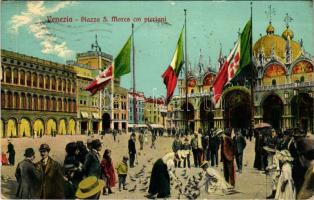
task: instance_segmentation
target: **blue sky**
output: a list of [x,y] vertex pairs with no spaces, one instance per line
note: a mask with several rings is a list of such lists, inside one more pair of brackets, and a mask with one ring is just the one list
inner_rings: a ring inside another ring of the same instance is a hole
[[[74,60],[76,54],[90,50],[96,34],[98,35],[98,42],[101,47],[102,51],[116,56],[131,32],[131,22],[111,22],[111,16],[135,18],[133,17],[165,17],[170,25],[164,25],[153,23],[135,22],[135,50],[137,85],[137,89],[144,92],[146,96],[152,96],[154,91],[155,95],[165,95],[165,87],[161,78],[162,74],[170,63],[173,55],[178,37],[184,22],[184,13],[183,9],[187,8],[187,32],[188,57],[193,67],[199,61],[200,49],[204,57],[205,64],[208,64],[210,56],[212,66],[217,67],[217,60],[221,42],[224,55],[229,52],[237,38],[239,28],[242,29],[250,16],[250,1],[218,1],[178,2],[174,1],[148,2],[129,2],[125,1],[115,2],[88,1],[68,2],[57,2],[53,1],[43,2],[7,2],[2,2],[1,11],[1,40],[2,46],[1,48],[65,64],[65,60]],[[284,18],[287,12],[293,19],[290,23],[290,28],[295,32],[294,40],[298,41],[302,38],[306,51],[313,55],[313,44],[312,1],[253,1],[253,42],[257,40],[260,34],[264,35],[269,19],[265,13],[270,5],[275,9],[275,13],[272,17],[272,23],[275,28],[275,34],[281,35],[285,28]],[[71,17],[79,20],[71,23],[63,23],[35,24],[39,21],[47,20],[47,16],[58,17]],[[105,15],[109,22],[105,23],[84,23],[79,21],[82,16],[91,17],[99,17],[101,21]],[[122,87],[131,88],[131,74],[122,77]]]

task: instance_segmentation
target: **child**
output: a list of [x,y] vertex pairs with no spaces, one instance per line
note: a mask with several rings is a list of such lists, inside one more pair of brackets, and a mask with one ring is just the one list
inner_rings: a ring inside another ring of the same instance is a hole
[[[103,156],[103,160],[101,162],[101,166],[103,177],[104,178],[106,182],[106,186],[108,189],[108,194],[112,194],[114,192],[110,189],[115,186],[115,176],[114,169],[111,157],[111,151],[110,149],[106,149]],[[106,188],[104,188],[103,191],[103,195],[106,195]]]
[[[182,149],[187,151],[188,153],[186,157],[184,159],[183,167],[186,168],[186,166],[188,166],[189,169],[190,167],[190,156],[191,146],[188,138],[186,137],[185,136],[184,142],[182,148]],[[185,164],[187,163],[187,165]]]
[[123,190],[127,190],[126,186],[125,188],[125,183],[128,171],[128,163],[127,165],[128,158],[127,156],[123,156],[123,158],[122,162],[119,163],[116,168],[118,176],[119,182],[119,191],[121,191],[121,185],[123,186]]

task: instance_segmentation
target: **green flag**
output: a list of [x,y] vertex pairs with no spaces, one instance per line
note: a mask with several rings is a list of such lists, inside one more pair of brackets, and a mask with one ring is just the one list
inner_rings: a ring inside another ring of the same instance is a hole
[[[234,76],[229,77],[230,82],[233,84],[237,83],[240,84],[244,83],[246,80],[250,80],[252,67],[251,61],[252,51],[252,22],[250,19],[246,24],[242,32],[239,40],[237,44],[240,44],[237,49],[235,53],[236,56],[234,56],[233,61],[235,58],[237,64],[231,66],[231,68],[234,68],[234,70],[230,70],[234,72]],[[237,55],[239,52],[239,58]],[[233,62],[228,62],[231,63]]]
[[114,60],[114,77],[117,78],[121,77],[122,75],[127,74],[130,72],[130,67],[131,49],[131,35],[121,50],[118,55]]
[[240,64],[239,68],[238,73],[245,67],[249,65],[251,61],[252,40],[252,22],[253,21],[249,20],[246,25],[241,34],[241,37],[240,42],[241,40],[240,47]]

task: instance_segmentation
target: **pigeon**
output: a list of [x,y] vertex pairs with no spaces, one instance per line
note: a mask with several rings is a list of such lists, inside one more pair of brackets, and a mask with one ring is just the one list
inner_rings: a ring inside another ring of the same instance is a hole
[[130,192],[134,192],[136,189],[137,185],[136,184],[133,188],[128,190]]
[[130,177],[131,182],[132,181],[136,181],[136,179],[132,177]]
[[148,182],[148,180],[146,180],[141,184],[146,185]]
[[149,188],[147,187],[143,187],[145,188],[142,188],[139,190],[144,192]]

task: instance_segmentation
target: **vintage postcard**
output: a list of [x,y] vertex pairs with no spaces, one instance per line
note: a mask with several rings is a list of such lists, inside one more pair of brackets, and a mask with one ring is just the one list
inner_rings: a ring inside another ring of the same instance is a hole
[[0,123],[1,143],[1,199],[222,199],[314,199],[314,76],[313,1],[1,1],[1,119]]

